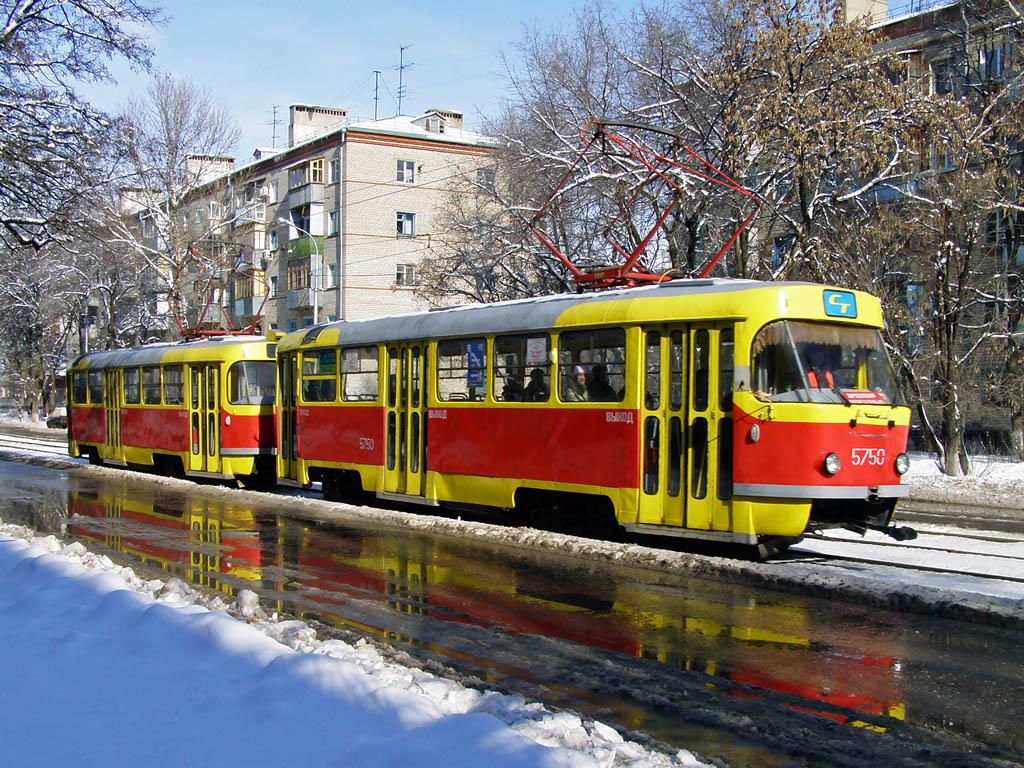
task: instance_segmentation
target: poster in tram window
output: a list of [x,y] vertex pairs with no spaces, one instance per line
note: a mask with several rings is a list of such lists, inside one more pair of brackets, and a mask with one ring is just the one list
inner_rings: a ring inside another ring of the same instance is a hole
[[467,368],[467,385],[472,386],[483,386],[486,366],[485,359],[485,342],[481,340],[479,341],[471,341],[466,343]]

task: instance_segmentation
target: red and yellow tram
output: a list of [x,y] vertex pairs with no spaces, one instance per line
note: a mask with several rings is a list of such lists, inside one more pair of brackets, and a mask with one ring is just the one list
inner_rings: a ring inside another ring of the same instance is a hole
[[900,395],[881,339],[882,317],[879,301],[868,294],[815,284],[689,279],[585,295],[563,295],[319,326],[283,336],[278,345],[278,482],[303,486],[320,480],[328,498],[362,490],[386,499],[432,505],[476,505],[528,511],[538,523],[602,531],[615,524],[633,532],[702,538],[774,549],[810,531],[830,527],[875,528],[899,535],[890,522],[908,462],[905,452],[910,413]]
[[274,398],[275,378],[275,344],[262,336],[235,336],[151,345],[130,349],[90,353],[77,358],[67,371],[69,452],[73,456],[86,456],[94,463],[153,466],[168,474],[225,479],[256,479],[272,483],[274,474],[275,428]]

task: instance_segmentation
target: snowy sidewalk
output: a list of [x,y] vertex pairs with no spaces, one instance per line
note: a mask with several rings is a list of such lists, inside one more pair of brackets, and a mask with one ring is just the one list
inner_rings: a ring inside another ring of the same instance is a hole
[[[316,640],[313,631],[299,622],[246,622],[186,600],[192,591],[181,582],[142,581],[131,571],[74,543],[64,548],[53,536],[26,542],[11,535],[0,533],[0,644],[6,659],[0,698],[0,737],[7,766],[178,766],[197,762],[251,766],[427,766],[587,768],[627,764],[636,768],[698,764],[685,749],[672,759],[623,740],[612,728],[495,693],[483,694],[421,671],[386,663],[372,647]],[[241,611],[252,616],[254,594],[242,593]],[[306,652],[299,652],[273,638],[273,634]]]

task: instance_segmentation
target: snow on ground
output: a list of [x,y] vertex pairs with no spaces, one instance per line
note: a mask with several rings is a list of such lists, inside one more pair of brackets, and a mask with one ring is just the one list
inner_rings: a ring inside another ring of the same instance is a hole
[[6,663],[0,692],[0,737],[7,766],[177,766],[197,762],[251,766],[314,765],[495,768],[536,766],[566,768],[626,765],[636,768],[702,764],[686,749],[670,757],[625,740],[612,727],[494,692],[478,692],[423,671],[387,662],[364,640],[352,645],[338,640],[318,641],[313,630],[300,621],[278,621],[261,613],[255,593],[244,591],[230,607],[217,598],[205,601],[180,580],[148,581],[75,543],[65,546],[55,537],[34,538],[32,531],[0,525],[0,643]]

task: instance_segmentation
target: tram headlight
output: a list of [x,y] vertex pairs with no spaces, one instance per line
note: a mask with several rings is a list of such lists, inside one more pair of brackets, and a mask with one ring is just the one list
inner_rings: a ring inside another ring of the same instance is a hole
[[905,453],[899,453],[895,459],[894,463],[894,467],[897,474],[902,476],[910,469],[910,461],[908,455]]
[[834,453],[829,453],[824,457],[823,467],[826,473],[831,476],[836,474],[841,469],[841,461],[838,455]]

